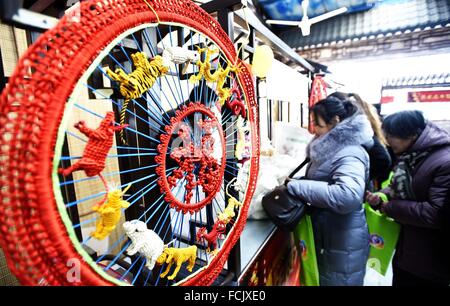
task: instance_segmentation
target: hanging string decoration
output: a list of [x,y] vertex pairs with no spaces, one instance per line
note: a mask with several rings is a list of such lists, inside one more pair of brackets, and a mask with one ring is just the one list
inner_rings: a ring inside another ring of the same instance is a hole
[[[185,213],[194,213],[209,203],[220,189],[224,171],[226,154],[225,153],[225,142],[222,128],[214,114],[209,108],[200,103],[189,103],[189,106],[182,106],[171,119],[171,124],[165,127],[166,134],[160,134],[161,143],[157,148],[159,153],[154,160],[159,164],[155,172],[161,177],[158,181],[161,192],[165,195],[165,199],[171,206],[177,210],[181,210]],[[200,146],[194,143],[191,138],[192,133],[184,121],[188,117],[197,113],[210,118],[196,122],[197,127],[202,130],[202,137]],[[186,191],[184,201],[178,200],[173,194],[171,190],[185,175],[187,183],[185,187]],[[216,131],[221,142],[222,158],[218,161],[214,155],[213,156],[215,139],[211,134]],[[206,196],[203,200],[195,203],[191,203],[193,195],[192,190],[198,186],[201,186]],[[169,158],[178,165],[171,176],[166,174],[166,164]],[[168,145],[173,135],[182,140],[182,146],[171,149]],[[197,180],[195,180],[194,171],[197,171]]]
[[[114,112],[108,112],[98,128],[94,130],[87,127],[84,121],[80,121],[73,126],[89,138],[81,159],[69,167],[67,168],[60,168],[58,172],[64,176],[67,176],[73,172],[79,171],[83,170],[88,177],[90,177],[98,175],[103,183],[107,192],[108,192],[108,188],[107,183],[101,173],[105,167],[107,155],[113,144],[114,132],[122,130],[128,126],[127,124],[115,126],[114,116]],[[106,192],[105,196],[96,206],[102,205],[108,196]]]
[[191,76],[189,80],[193,83],[197,82],[203,79],[209,82],[217,82],[216,92],[219,97],[218,103],[223,106],[225,102],[231,95],[231,88],[225,88],[225,83],[230,72],[238,73],[240,71],[238,67],[233,65],[230,61],[227,61],[227,66],[224,70],[219,62],[218,67],[214,73],[211,73],[211,56],[218,53],[218,49],[202,48],[197,47],[201,58],[201,54],[205,53],[205,61],[198,60],[196,64],[199,68],[198,74]]
[[183,263],[188,262],[186,269],[191,273],[196,262],[197,254],[197,246],[193,245],[185,248],[178,248],[170,247],[172,248],[165,247],[162,254],[158,257],[157,262],[158,265],[167,264],[166,270],[159,276],[164,279],[170,271],[173,264],[177,265],[176,266],[172,274],[166,278],[169,280],[173,280],[177,275]]
[[247,123],[242,117],[238,117],[236,121],[237,135],[237,142],[235,150],[235,156],[238,161],[244,160],[250,158],[251,154],[251,141],[249,136],[250,128]]
[[128,221],[123,224],[123,229],[125,230],[125,234],[131,239],[131,245],[127,248],[126,252],[129,256],[133,256],[137,253],[139,253],[146,258],[146,267],[151,270],[153,269],[159,256],[163,253],[164,248],[164,244],[160,237],[153,231],[147,228],[146,223],[138,220],[131,220],[133,221]]
[[95,231],[91,233],[91,237],[92,237],[98,240],[102,240],[108,236],[116,227],[121,217],[121,210],[129,207],[130,203],[122,199],[126,192],[131,186],[131,184],[129,184],[124,191],[117,189],[113,189],[109,191],[107,195],[107,199],[106,203],[101,206],[95,206],[91,209],[99,214],[99,219],[97,222]]
[[226,224],[230,223],[235,216],[235,210],[241,207],[243,205],[236,198],[232,197],[230,197],[228,203],[228,204],[223,212],[218,215],[218,220],[219,220],[225,224]]
[[[124,124],[128,104],[130,100],[139,98],[153,86],[159,76],[165,75],[168,71],[168,67],[163,64],[163,58],[160,56],[156,56],[149,62],[144,52],[138,52],[131,55],[135,70],[128,74],[126,74],[120,67],[113,72],[110,68],[105,69],[107,74],[113,81],[117,81],[120,85],[120,92],[125,99],[124,103],[121,109],[120,116],[120,124]],[[121,142],[126,143],[123,131],[120,131]]]
[[235,116],[241,115],[244,118],[246,118],[246,111],[244,102],[242,98],[241,91],[237,85],[236,83],[232,88],[231,92],[231,96],[226,102],[226,106],[232,111]]
[[258,77],[264,79],[267,75],[271,68],[274,59],[274,55],[272,50],[269,46],[265,45],[260,45],[255,48],[254,56],[253,54],[252,70],[253,74],[254,74]]
[[206,227],[204,227],[200,228],[196,235],[197,239],[197,241],[201,241],[204,240],[207,242],[208,246],[207,251],[209,252],[213,252],[217,251],[217,240],[219,236],[220,235],[225,233],[226,231],[226,225],[223,221],[219,220],[217,220],[214,224],[212,230],[208,233]]
[[[313,81],[312,83],[308,106],[310,110],[315,104],[321,100],[326,98],[327,94],[325,81],[323,80],[322,76],[316,76]],[[310,117],[308,123],[308,131],[313,134],[314,134],[314,124],[310,113]]]

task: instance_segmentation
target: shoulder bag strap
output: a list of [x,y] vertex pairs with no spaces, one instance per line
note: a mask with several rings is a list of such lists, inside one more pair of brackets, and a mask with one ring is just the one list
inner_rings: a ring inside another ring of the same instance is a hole
[[295,174],[299,171],[306,165],[309,163],[310,159],[310,158],[307,157],[292,173],[291,171],[291,174],[287,177],[292,179]]

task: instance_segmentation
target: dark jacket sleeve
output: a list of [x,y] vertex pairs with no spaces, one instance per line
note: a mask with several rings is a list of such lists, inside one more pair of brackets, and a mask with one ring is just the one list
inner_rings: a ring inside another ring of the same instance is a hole
[[450,188],[449,188],[447,193],[447,197],[446,204],[444,207],[444,229],[447,236],[450,236]]
[[421,227],[439,229],[443,227],[444,223],[445,213],[448,209],[446,206],[450,205],[448,201],[448,194],[450,187],[450,165],[446,164],[438,168],[432,182],[428,192],[428,201],[424,201],[420,202],[416,201],[400,200],[392,200],[386,205],[385,210],[386,214],[401,223]]
[[380,183],[388,178],[392,163],[390,155],[388,151],[380,142],[377,137],[373,137],[374,143],[372,148],[368,151],[370,159],[370,173],[369,175],[371,180],[377,179]]

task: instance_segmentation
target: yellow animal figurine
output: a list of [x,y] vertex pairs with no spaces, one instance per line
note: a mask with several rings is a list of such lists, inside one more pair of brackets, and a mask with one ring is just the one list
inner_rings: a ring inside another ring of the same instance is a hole
[[227,61],[227,66],[224,70],[219,63],[217,70],[211,75],[211,65],[210,61],[213,54],[218,53],[218,50],[214,49],[204,48],[198,48],[199,55],[206,52],[204,63],[199,59],[196,64],[199,68],[198,74],[191,76],[189,80],[194,83],[199,81],[203,78],[209,82],[218,82],[216,87],[220,105],[222,106],[225,102],[231,95],[231,88],[224,88],[227,77],[230,72],[237,72],[238,68],[232,65],[231,61]]
[[175,263],[176,267],[172,274],[166,279],[172,280],[176,277],[181,267],[184,262],[188,262],[186,269],[191,273],[194,266],[197,256],[197,246],[194,245],[186,248],[172,248],[174,247],[169,248],[165,246],[162,254],[158,258],[156,262],[158,265],[162,265],[164,263],[168,264],[168,265],[164,273],[159,276],[163,279],[169,272],[173,264]]
[[[127,107],[129,101],[140,97],[152,87],[158,78],[168,73],[169,68],[164,65],[162,57],[158,55],[149,61],[144,52],[138,52],[131,55],[135,70],[128,74],[127,74],[120,68],[116,69],[115,72],[108,68],[106,70],[107,75],[113,80],[118,82],[120,85],[120,92],[125,99],[120,115],[120,124],[124,124]],[[120,133],[121,140],[125,143],[123,135],[123,130]]]
[[211,71],[211,55],[218,53],[219,51],[216,49],[203,48],[197,47],[199,55],[199,58],[201,58],[201,54],[205,52],[206,52],[205,59],[203,63],[200,59],[196,61],[196,65],[199,67],[199,71],[197,75],[192,75],[189,80],[194,83],[199,81],[203,78],[208,81],[211,82],[215,82],[218,77],[220,73],[218,69],[214,74],[211,74],[210,69]]
[[233,197],[230,197],[228,203],[228,204],[224,211],[218,215],[218,219],[224,223],[224,224],[228,224],[232,219],[235,215],[235,209],[240,207],[243,204]]
[[120,219],[121,215],[121,208],[125,209],[129,207],[130,203],[124,200],[123,201],[123,196],[126,192],[131,186],[131,184],[125,188],[123,192],[119,189],[114,189],[108,192],[107,197],[107,202],[100,206],[96,205],[91,209],[96,212],[100,215],[99,219],[96,224],[96,230],[90,234],[92,237],[98,240],[102,240],[110,234],[116,227]]

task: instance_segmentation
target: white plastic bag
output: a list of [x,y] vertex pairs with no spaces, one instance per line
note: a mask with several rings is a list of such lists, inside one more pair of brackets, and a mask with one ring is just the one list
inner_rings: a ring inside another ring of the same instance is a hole
[[[265,219],[267,216],[262,207],[261,201],[264,195],[283,183],[288,175],[305,159],[306,153],[306,147],[312,137],[307,130],[294,125],[277,122],[276,127],[276,143],[275,147],[271,145],[270,140],[264,139],[261,145],[261,154],[266,154],[260,156],[260,161],[258,179],[256,188],[249,208],[248,219]],[[296,177],[304,174],[304,168],[302,171],[296,175]]]
[[258,178],[258,182],[249,208],[248,217],[250,219],[265,219],[267,216],[262,207],[261,201],[263,196],[278,186],[284,183],[286,178],[297,166],[295,159],[288,155],[282,155],[276,154],[272,156],[260,156],[260,164]]

